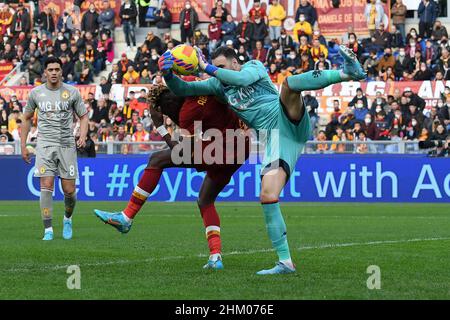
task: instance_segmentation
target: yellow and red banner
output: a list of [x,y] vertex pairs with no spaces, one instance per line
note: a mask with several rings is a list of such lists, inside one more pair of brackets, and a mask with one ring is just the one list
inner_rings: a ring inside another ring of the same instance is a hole
[[4,79],[14,68],[14,65],[11,63],[0,63],[0,81]]

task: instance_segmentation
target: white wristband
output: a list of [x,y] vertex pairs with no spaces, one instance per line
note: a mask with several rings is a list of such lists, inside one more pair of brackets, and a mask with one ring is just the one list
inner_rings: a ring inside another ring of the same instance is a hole
[[168,132],[164,125],[162,125],[158,127],[157,129],[158,133],[162,136],[160,137],[163,137],[168,134]]

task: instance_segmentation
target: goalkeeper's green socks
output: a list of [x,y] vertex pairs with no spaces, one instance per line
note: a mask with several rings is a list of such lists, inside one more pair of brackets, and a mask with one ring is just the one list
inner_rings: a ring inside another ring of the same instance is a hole
[[289,88],[295,91],[315,90],[324,88],[332,84],[339,83],[349,79],[341,70],[316,70],[296,75],[293,75],[286,78]]
[[262,203],[263,210],[266,224],[267,231],[273,247],[275,249],[280,261],[289,266],[293,265],[290,254],[287,239],[286,226],[283,217],[281,213],[280,206],[278,202],[274,203]]

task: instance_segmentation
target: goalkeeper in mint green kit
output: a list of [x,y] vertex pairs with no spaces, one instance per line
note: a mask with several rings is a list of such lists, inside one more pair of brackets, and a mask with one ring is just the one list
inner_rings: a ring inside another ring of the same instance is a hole
[[353,52],[341,45],[340,52],[344,59],[344,68],[340,70],[313,71],[286,78],[279,93],[269,77],[266,69],[260,61],[253,60],[241,65],[235,51],[227,47],[221,47],[216,50],[211,57],[213,65],[207,63],[202,54],[198,51],[200,59],[199,68],[213,77],[203,81],[186,82],[171,73],[174,58],[169,51],[163,54],[159,61],[159,66],[164,75],[167,86],[178,96],[188,96],[215,95],[221,100],[228,103],[229,107],[250,127],[258,131],[265,131],[267,135],[265,154],[262,166],[262,177],[260,198],[263,209],[268,234],[279,260],[273,268],[256,272],[260,275],[295,273],[295,266],[291,259],[287,238],[286,226],[279,205],[279,196],[290,176],[310,134],[310,120],[304,106],[301,91],[321,89],[329,85],[349,80],[360,80],[365,79],[366,75]]

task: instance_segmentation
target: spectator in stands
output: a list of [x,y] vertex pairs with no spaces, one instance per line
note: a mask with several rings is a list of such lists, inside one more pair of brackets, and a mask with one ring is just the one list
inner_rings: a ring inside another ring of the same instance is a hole
[[415,53],[415,57],[410,61],[410,67],[408,71],[412,74],[412,73],[417,72],[420,70],[420,66],[422,62],[424,62],[422,55],[420,51],[416,51]]
[[82,17],[81,23],[81,27],[82,35],[88,31],[90,31],[95,37],[98,35],[99,29],[99,15],[96,10],[95,5],[94,3],[90,3],[89,8],[89,10],[84,13]]
[[79,84],[88,84],[93,81],[93,78],[94,68],[90,62],[86,60],[86,57],[84,53],[80,53],[78,61],[75,62],[74,69],[74,80]]
[[237,26],[233,20],[233,18],[229,13],[226,18],[226,21],[221,25],[222,43],[226,43],[229,40],[233,41],[233,44],[236,38],[236,32]]
[[157,52],[155,48],[154,48],[152,49],[151,50],[151,54],[150,59],[148,65],[148,69],[151,74],[156,74],[158,71],[159,70],[158,65],[158,61],[160,57]]
[[367,107],[364,107],[364,104],[363,99],[358,99],[355,105],[354,114],[355,119],[359,121],[364,121],[365,118],[369,111]]
[[[38,21],[38,26],[39,26],[42,33],[46,33],[47,37],[50,39],[56,30],[55,22],[54,20],[54,16],[49,6],[46,6],[42,12],[41,10]],[[3,11],[1,11],[0,14],[0,21],[4,21],[3,15]],[[12,16],[9,12],[9,14],[12,19]]]
[[[136,130],[132,136],[132,141],[135,142],[139,142],[150,141],[150,136],[148,132],[144,130],[143,126],[144,125],[140,122],[136,124]],[[138,152],[146,152],[150,149],[149,145],[145,144],[139,144],[137,148]]]
[[122,83],[122,75],[120,71],[119,72],[119,67],[117,63],[115,63],[112,65],[112,69],[108,76],[108,83],[112,85],[113,84],[118,84]]
[[404,47],[404,42],[403,37],[399,30],[397,29],[395,25],[394,24],[391,28],[390,35],[391,42],[390,43],[391,47],[394,51],[394,52],[399,50],[397,49]]
[[5,49],[1,52],[0,53],[0,62],[12,62],[16,54],[14,50],[12,48],[11,44],[7,43],[5,45]]
[[440,113],[438,112],[438,108],[437,106],[433,106],[430,111],[429,115],[424,119],[423,124],[423,128],[426,128],[429,132],[433,131],[433,124],[441,123],[442,124],[444,123],[444,119],[442,118]]
[[431,80],[432,76],[432,73],[425,62],[421,62],[420,65],[419,69],[414,70],[413,74],[412,74],[414,78],[414,81],[420,81]]
[[167,7],[167,4],[164,0],[161,4],[161,5],[160,9],[156,10],[155,15],[155,24],[157,28],[159,34],[158,35],[161,39],[165,33],[170,33],[170,30],[172,22],[172,16],[170,11]]
[[[121,19],[127,45],[127,50],[132,50],[130,49],[136,50],[136,38],[135,34],[136,18],[138,14],[137,9],[135,3],[130,0],[125,0],[120,9],[119,15]],[[133,45],[133,48],[130,46]]]
[[306,21],[312,26],[314,26],[317,20],[317,12],[315,8],[306,0],[301,0],[299,6],[296,11],[295,22],[298,22],[300,19],[300,15],[303,14],[305,18]]
[[33,84],[35,80],[36,79],[41,77],[43,70],[42,66],[39,60],[33,55],[31,57],[30,55],[30,60],[27,66],[29,79],[30,83]]
[[286,60],[287,70],[292,73],[296,73],[297,70],[300,66],[300,58],[297,53],[295,49],[296,48],[292,48],[289,53]]
[[[6,125],[2,125],[0,128],[0,135],[3,135],[7,137],[7,141],[8,142],[13,142],[14,140],[14,139],[11,134],[8,130],[8,127]],[[6,141],[2,141],[2,142],[6,142]]]
[[388,66],[385,71],[386,72],[380,72],[379,76],[381,81],[389,82],[397,80],[395,78],[394,70],[393,72],[393,67],[389,66]]
[[93,47],[91,43],[87,43],[86,46],[85,53],[84,51],[86,61],[90,63],[94,68],[94,75],[96,76],[100,73],[102,66],[103,61],[101,59],[98,51]]
[[363,48],[362,47],[359,43],[357,37],[355,33],[349,33],[348,36],[347,47],[353,51],[360,60],[361,57],[363,52]]
[[298,46],[299,52],[300,54],[307,53],[309,56],[311,52],[311,46],[306,35],[304,35],[300,37],[300,42]]
[[180,23],[181,39],[182,43],[188,43],[186,42],[192,43],[192,38],[195,30],[199,21],[198,15],[196,11],[191,6],[191,2],[186,0],[183,10],[181,10],[179,18]]
[[131,65],[130,65],[127,70],[127,71],[123,76],[122,84],[138,84],[139,82],[139,73],[135,71],[133,66]]
[[[315,70],[331,70],[331,64],[330,60],[326,59],[324,53],[322,53],[319,55],[319,59],[315,62],[314,67]],[[322,68],[319,67],[322,66]]]
[[222,36],[221,23],[216,20],[216,17],[212,16],[211,18],[210,16],[210,23],[208,26],[209,47],[209,50],[210,54],[220,45]]
[[319,117],[317,113],[317,110],[319,106],[317,99],[311,95],[310,91],[305,91],[304,94],[303,98],[304,104],[306,107],[306,111],[308,112],[310,119],[311,129],[313,130],[315,129],[319,119]]
[[385,30],[385,28],[384,23],[380,22],[372,36],[375,40],[373,41],[375,45],[382,49],[384,48],[391,47],[391,34]]
[[356,94],[353,98],[349,103],[348,106],[351,107],[355,107],[355,106],[359,100],[361,100],[363,104],[363,108],[368,108],[368,103],[367,98],[363,92],[364,91],[360,88],[357,88],[356,93]]
[[385,72],[388,67],[390,67],[394,68],[396,62],[394,56],[393,57],[391,48],[386,48],[385,47],[384,54],[378,61],[377,66],[376,64],[376,69],[379,75],[381,76],[381,73]]
[[405,123],[409,123],[413,118],[415,119],[421,124],[423,123],[424,119],[422,112],[418,109],[416,105],[412,104],[410,104],[409,107],[409,109],[405,116]]
[[250,56],[248,54],[247,50],[246,50],[244,45],[242,43],[240,46],[239,44],[238,54],[238,58],[240,63],[243,64],[249,61],[250,61]]
[[69,55],[70,53],[70,48],[68,46],[68,42],[62,42],[59,44],[59,48],[57,47],[56,46],[55,54],[58,56],[65,55]]
[[57,55],[61,50],[61,44],[64,43],[65,43],[67,47],[69,45],[69,41],[68,38],[65,37],[63,32],[62,31],[58,31],[56,40],[54,42],[53,46]]
[[412,118],[407,124],[405,130],[405,135],[403,138],[403,140],[417,140],[420,134],[420,125],[418,121],[414,118]]
[[432,40],[437,41],[443,40],[443,38],[448,39],[448,33],[446,27],[441,24],[441,21],[437,20],[436,19],[434,26],[431,37]]
[[272,83],[276,84],[277,83],[279,71],[278,72],[277,65],[275,63],[271,63],[269,66],[269,70],[268,72],[270,80],[271,78]]
[[[328,149],[328,144],[324,143],[320,143],[316,144],[316,151],[320,153],[326,152]],[[326,134],[324,130],[320,130],[318,135],[317,136],[316,141],[327,141],[327,139]]]
[[323,54],[326,59],[328,56],[328,51],[327,47],[320,43],[318,38],[314,38],[312,44],[311,51],[310,51],[312,59],[316,62],[318,61],[321,54]]
[[366,18],[368,30],[369,30],[370,36],[374,35],[376,29],[380,29],[379,28],[380,23],[382,23],[384,14],[384,10],[380,0],[370,0],[370,2],[366,5],[365,9],[364,14]]
[[140,72],[142,70],[146,68],[148,69],[151,57],[151,52],[148,48],[146,44],[145,43],[139,48],[134,60],[134,63],[136,67],[136,71]]
[[11,25],[11,32],[15,38],[16,37],[17,37],[20,32],[24,32],[27,34],[31,32],[31,18],[30,14],[26,8],[25,10],[23,3],[21,2],[20,1],[17,7],[17,11],[14,13]]
[[143,116],[141,120],[141,122],[145,131],[149,132],[152,130],[153,122],[150,116],[150,113],[148,109],[145,109],[143,112]]
[[134,64],[133,63],[131,60],[129,60],[126,53],[122,53],[120,61],[118,62],[119,70],[119,71],[122,75],[127,72],[129,66]]
[[375,98],[372,103],[370,110],[370,113],[374,116],[378,113],[382,111],[383,111],[387,104],[386,100],[383,96],[381,92],[382,91],[377,91],[376,94]]
[[444,126],[440,123],[435,126],[435,130],[431,133],[430,140],[445,140],[447,136],[447,131]]
[[135,4],[139,6],[138,9],[139,28],[147,27],[148,26],[146,20],[146,18],[147,12],[151,4],[151,0],[137,0]]
[[242,16],[242,20],[238,25],[236,31],[237,40],[238,44],[241,44],[245,46],[246,50],[250,50],[251,44],[251,37],[253,33],[254,25],[249,20],[248,15],[244,15]]
[[210,13],[210,17],[215,17],[217,22],[224,23],[226,20],[228,15],[228,11],[226,7],[223,5],[223,1],[222,0],[218,0],[216,3],[216,4],[212,9]]
[[438,53],[435,46],[434,45],[432,40],[431,39],[427,39],[425,48],[423,51],[423,58],[426,63],[429,68],[430,66],[435,64],[438,56]]
[[4,104],[3,100],[0,100],[3,105],[0,105],[0,126],[6,126],[7,128],[8,122],[8,118],[9,110],[8,110],[4,108]]
[[303,14],[304,13],[300,14],[299,21],[294,25],[293,34],[294,40],[297,44],[301,40],[299,40],[301,36],[305,35],[309,39],[312,34],[313,33],[311,24],[305,19],[305,15]]
[[257,41],[256,44],[256,46],[252,53],[252,55],[253,59],[261,61],[262,63],[266,63],[267,54],[267,50],[263,47],[262,41]]
[[271,40],[274,39],[278,40],[281,34],[281,30],[283,21],[286,17],[286,12],[284,8],[279,2],[279,0],[273,0],[271,6],[269,6],[268,19],[269,32],[269,36]]
[[[346,137],[342,127],[338,125],[335,129],[335,133],[332,138],[332,141],[336,142],[341,141],[346,141]],[[330,148],[332,151],[339,153],[345,152],[345,144],[341,143],[339,144],[332,144]]]
[[282,49],[284,54],[286,55],[290,53],[292,47],[293,48],[294,47],[294,43],[293,38],[289,35],[287,34],[286,29],[282,28],[280,32],[281,32],[279,40],[280,46]]
[[439,11],[439,7],[434,0],[422,0],[419,5],[418,9],[419,23],[419,38],[427,38],[431,37],[432,31],[433,26],[438,16]]
[[115,27],[115,13],[114,9],[111,8],[109,0],[103,0],[102,6],[103,8],[99,15],[98,20],[100,31],[103,32],[107,31],[110,37],[111,35],[112,37]]
[[[106,33],[101,33],[101,38],[99,42],[98,41],[98,45],[97,49],[100,55],[100,57],[105,64],[108,65],[112,63],[114,59],[114,50],[113,41],[110,36]],[[104,66],[102,66],[102,71],[104,68]]]
[[252,48],[253,50],[256,46],[256,42],[260,40],[263,44],[268,34],[268,29],[266,24],[263,19],[258,16],[256,16],[253,26],[253,33],[251,36],[251,42]]
[[271,47],[268,49],[266,58],[266,62],[265,64],[266,66],[269,65],[271,60],[275,59],[275,53],[279,48],[280,50],[280,45],[278,41],[275,39],[274,38],[271,42]]
[[405,24],[407,9],[407,7],[403,4],[402,0],[396,0],[394,5],[392,6],[391,11],[392,20],[393,24],[400,33],[402,37],[403,41],[405,41],[406,37]]
[[266,26],[268,22],[267,14],[265,8],[261,6],[261,4],[260,0],[254,0],[253,3],[253,7],[250,9],[249,14],[250,21],[253,21],[251,22],[256,23],[257,18],[258,19],[263,21]]
[[162,42],[160,38],[153,33],[153,31],[149,31],[145,40],[144,43],[151,52],[152,49],[156,49],[157,53],[160,54],[162,53]]
[[72,17],[69,15],[68,11],[65,10],[62,15],[58,18],[57,25],[56,27],[58,32],[61,32],[62,35],[67,38],[70,38],[73,31],[74,31],[75,27],[73,23]]
[[397,78],[401,78],[403,74],[404,71],[408,71],[409,70],[410,62],[410,58],[407,56],[404,48],[400,48],[396,60],[394,67],[394,73]]
[[314,70],[314,62],[308,53],[302,53],[301,58],[300,66],[296,71],[297,74]]

